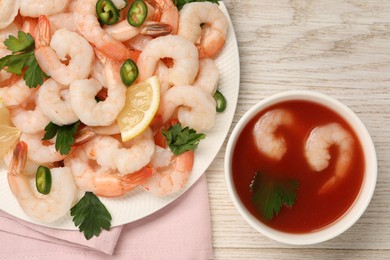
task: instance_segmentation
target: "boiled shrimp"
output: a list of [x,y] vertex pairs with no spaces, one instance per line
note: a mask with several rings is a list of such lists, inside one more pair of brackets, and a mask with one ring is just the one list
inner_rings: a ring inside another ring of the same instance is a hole
[[182,125],[192,128],[199,132],[210,128],[215,124],[216,110],[216,104],[214,98],[204,90],[200,88],[192,86],[174,86],[165,92],[162,98],[162,103],[158,112],[163,118],[163,122],[167,122],[178,107],[178,119]]
[[155,72],[155,75],[158,77],[160,85],[160,92],[162,96],[171,86],[169,82],[169,68],[167,67],[163,61],[158,61]]
[[190,42],[178,36],[172,35],[167,35],[156,38],[147,44],[141,54],[137,63],[139,71],[139,80],[142,81],[154,75],[158,60],[159,61],[163,58],[171,58],[174,60],[174,64],[172,68],[169,68],[169,83],[175,85],[186,85],[191,84],[197,75],[199,63],[198,62],[198,52],[195,46]]
[[155,146],[153,136],[151,129],[147,128],[139,135],[124,144],[124,147],[117,150],[115,153],[114,161],[118,170],[121,175],[134,172],[138,170],[147,165],[150,161],[153,154],[155,150]]
[[152,40],[153,40],[153,37],[149,36],[141,35],[143,34],[138,34],[138,35],[123,43],[130,48],[141,51],[143,51],[146,45]]
[[105,32],[112,36],[115,39],[121,42],[127,41],[128,40],[134,37],[140,33],[140,29],[138,27],[134,27],[129,24],[127,20],[123,20],[113,25],[109,25],[104,27]]
[[76,184],[81,190],[93,192],[95,194],[99,196],[110,197],[117,197],[125,195],[128,192],[146,181],[152,175],[152,169],[148,167],[145,167],[136,172],[122,176],[115,170],[109,167],[102,166],[94,159],[95,157],[94,151],[90,149],[91,147],[90,142],[95,142],[92,140],[80,146],[64,160],[64,165],[71,168]]
[[337,123],[332,123],[319,126],[312,130],[306,142],[305,149],[305,156],[312,170],[319,172],[325,169],[329,166],[329,162],[332,156],[329,151],[331,146],[336,146],[338,149],[338,156],[336,160],[335,168],[333,176],[321,187],[319,193],[322,193],[327,191],[336,185],[346,174],[352,160],[353,154],[353,147],[354,141],[350,133]]
[[11,0],[2,0],[0,4],[0,29],[3,29],[10,25],[14,20],[17,14],[18,14],[19,6],[19,1]]
[[143,23],[140,27],[135,27],[129,24],[129,22],[125,19],[113,25],[106,25],[102,28],[110,35],[117,40],[122,42],[127,41],[140,34],[148,36],[153,36],[155,37],[169,34],[172,30],[171,26],[168,24],[160,22],[155,22],[151,21],[153,18],[154,8],[146,2],[148,8],[147,15]]
[[120,64],[115,61],[107,59],[100,53],[97,52],[98,57],[104,62],[104,79],[107,85],[107,98],[103,101],[97,102],[95,98],[96,94],[104,87],[95,79],[76,80],[69,86],[71,103],[73,110],[83,123],[90,126],[107,126],[113,124],[118,115],[124,107],[126,99],[126,87],[123,83],[118,72],[120,68]]
[[149,3],[156,8],[155,16],[160,22],[168,24],[172,27],[172,34],[177,34],[179,23],[179,12],[176,6],[173,2],[172,0],[147,0],[148,4]]
[[139,135],[128,142],[124,143],[123,144],[116,139],[110,136],[98,136],[88,143],[86,147],[91,159],[96,160],[97,163],[102,166],[108,167],[119,172],[117,173],[123,176],[137,171],[148,165],[155,150],[155,146],[152,132],[148,127],[144,132]]
[[56,150],[54,142],[50,140],[42,141],[44,135],[42,131],[38,133],[32,134],[22,133],[19,140],[25,142],[28,146],[28,152],[27,157],[31,160],[38,163],[42,164],[46,164],[60,161],[66,158],[66,155],[62,155]]
[[20,14],[24,17],[34,17],[36,18],[42,15],[47,15],[45,16],[56,14],[62,12],[66,8],[69,1],[70,0],[20,0],[14,2],[20,2]]
[[99,59],[95,59],[92,65],[91,74],[90,72],[90,77],[95,79],[98,80],[101,85],[106,85],[106,82],[104,72],[104,65]]
[[74,112],[71,105],[70,100],[69,91],[68,87],[60,84],[53,79],[50,78],[44,82],[38,91],[37,104],[41,109],[46,116],[50,119],[50,121],[58,125],[68,125],[78,121],[78,117]]
[[65,29],[72,32],[76,32],[76,26],[73,19],[73,13],[61,13],[53,15],[47,17],[50,23],[50,34],[53,35],[57,30],[61,29]]
[[139,52],[130,50],[125,47],[122,43],[111,36],[100,26],[97,16],[96,11],[96,0],[86,0],[84,1],[78,1],[75,6],[74,11],[74,20],[78,31],[92,44],[101,52],[106,56],[111,59],[121,61],[129,58],[136,61],[139,55]]
[[117,122],[114,122],[113,124],[106,126],[88,126],[91,130],[93,132],[99,135],[115,135],[120,134],[120,131],[119,126]]
[[218,5],[208,2],[193,2],[184,5],[180,12],[179,28],[178,35],[196,44],[199,50],[199,55],[201,58],[208,57],[214,57],[222,48],[226,40],[227,30],[228,25],[226,17],[219,8]]
[[35,90],[30,88],[26,85],[25,80],[21,78],[11,85],[7,86],[0,87],[0,97],[5,105],[6,106],[18,106],[29,98]]
[[45,195],[38,193],[34,185],[35,181],[34,175],[25,174],[24,169],[27,156],[28,145],[20,140],[14,151],[12,160],[9,167],[8,176],[8,182],[11,190],[23,211],[30,217],[35,220],[41,222],[49,223],[57,220],[68,213],[76,201],[77,199],[77,189],[71,172],[68,167],[54,168],[50,169],[52,177],[52,186],[49,194]]
[[275,109],[268,112],[261,117],[256,123],[253,129],[253,134],[255,143],[258,150],[265,155],[270,158],[274,160],[281,160],[284,155],[287,151],[287,145],[285,139],[281,136],[276,136],[275,132],[279,127],[284,126],[290,126],[294,123],[293,115],[289,111],[281,109]]
[[[157,165],[154,166],[153,173],[149,180],[142,184],[145,189],[155,194],[160,196],[164,196],[175,193],[181,190],[185,185],[192,170],[194,158],[194,151],[188,151],[177,156],[172,155],[167,164],[161,164],[161,162]],[[163,151],[157,154],[166,153]]]
[[[68,85],[75,80],[87,78],[90,73],[94,55],[93,49],[85,39],[77,33],[62,29],[56,31],[50,42],[50,24],[48,20],[45,16],[40,16],[38,23],[38,28],[36,38],[36,43],[35,56],[39,65],[46,74],[50,76],[58,82],[64,85]],[[68,64],[64,64],[66,61]]]
[[20,130],[25,133],[32,133],[30,134],[37,133],[43,131],[46,126],[50,121],[50,120],[43,112],[40,106],[36,104],[37,96],[36,92],[27,100],[21,105],[11,108],[10,111],[12,123]]
[[205,58],[207,59],[201,59],[199,63],[199,71],[197,76],[193,84],[194,86],[198,86],[202,88],[207,92],[212,95],[214,95],[216,91],[218,86],[220,73],[215,61],[209,58]]

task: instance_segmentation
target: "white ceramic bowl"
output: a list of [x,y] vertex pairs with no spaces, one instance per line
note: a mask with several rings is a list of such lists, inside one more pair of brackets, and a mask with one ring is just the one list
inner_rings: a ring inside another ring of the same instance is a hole
[[[261,101],[244,114],[235,127],[228,141],[225,157],[225,174],[228,190],[232,200],[235,206],[239,212],[250,225],[264,235],[272,239],[283,243],[297,245],[306,245],[319,243],[334,238],[348,229],[359,219],[366,209],[371,199],[375,189],[377,174],[377,161],[375,149],[371,138],[366,128],[354,112],[342,103],[333,98],[321,93],[309,91],[287,91],[267,98]],[[334,111],[343,117],[346,122],[354,129],[362,145],[365,161],[365,173],[361,189],[355,202],[347,212],[343,216],[333,223],[315,232],[300,234],[287,233],[276,230],[264,224],[253,216],[245,207],[241,201],[235,189],[232,176],[232,164],[231,166],[233,152],[237,139],[245,126],[259,112],[272,105],[289,100],[302,100],[314,102],[322,105]]]

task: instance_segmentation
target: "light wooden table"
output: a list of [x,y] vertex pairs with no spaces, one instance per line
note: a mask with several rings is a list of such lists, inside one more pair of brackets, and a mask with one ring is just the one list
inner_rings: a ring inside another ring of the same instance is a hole
[[390,134],[387,130],[390,126],[390,0],[248,0],[244,1],[232,0],[225,2],[234,25],[240,53],[241,77],[240,91],[236,113],[229,134],[241,116],[258,101],[273,94],[288,90],[313,90],[322,92],[338,99],[351,108],[362,120],[371,134],[375,144],[378,158],[378,179],[374,196],[367,210],[357,223],[339,237],[319,245],[298,247],[280,244],[265,237],[248,225],[235,209],[229,197],[225,183],[223,165],[226,142],[207,172],[212,220],[212,230],[215,259],[390,259]]

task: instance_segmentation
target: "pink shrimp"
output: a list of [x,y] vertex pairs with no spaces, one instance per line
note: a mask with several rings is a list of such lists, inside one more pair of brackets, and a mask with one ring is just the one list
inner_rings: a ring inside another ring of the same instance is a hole
[[152,165],[156,165],[154,167],[152,176],[144,183],[142,185],[145,189],[151,192],[160,196],[163,196],[175,193],[181,190],[185,185],[192,170],[194,159],[194,151],[188,151],[177,156],[173,156],[168,150],[160,148],[160,152],[156,151],[156,155],[165,158],[166,163],[157,163],[152,161]]
[[96,3],[96,0],[86,0],[82,1],[78,1],[74,8],[74,19],[77,29],[88,41],[94,45],[107,57],[111,59],[121,61],[129,58],[135,61],[137,60],[139,55],[139,51],[135,51],[128,49],[125,45],[108,34],[100,25],[97,16],[95,7]]
[[152,169],[149,167],[143,167],[138,171],[124,175],[120,175],[118,171],[109,167],[100,165],[96,158],[95,151],[91,147],[90,142],[94,140],[93,138],[92,140],[77,147],[74,152],[67,157],[64,161],[64,165],[69,167],[72,171],[76,184],[81,190],[93,192],[95,194],[99,196],[110,197],[117,197],[122,196],[131,190],[145,182],[152,174]]
[[337,123],[331,123],[317,127],[312,130],[306,142],[305,149],[305,156],[312,170],[319,172],[325,169],[329,166],[329,161],[331,158],[329,148],[334,145],[338,147],[338,155],[333,176],[323,184],[319,191],[320,194],[325,193],[340,182],[340,180],[344,178],[347,173],[349,167],[350,167],[354,151],[353,150],[353,145],[354,141],[350,133]]
[[[94,60],[94,54],[93,49],[90,45],[87,40],[77,33],[62,29],[56,31],[50,40],[50,22],[45,16],[41,16],[38,21],[36,36],[35,38],[36,42],[35,56],[39,65],[46,74],[50,76],[58,82],[64,85],[70,85],[73,81],[87,78],[91,72],[92,64]],[[65,60],[68,64],[64,64]]]
[[199,58],[214,57],[221,50],[226,40],[227,30],[227,20],[225,16],[219,8],[218,5],[208,2],[193,2],[185,5],[180,12],[180,18],[178,35],[192,42],[197,45],[199,52]]
[[[56,220],[67,214],[77,200],[77,193],[78,191],[69,168],[65,167],[51,168],[52,183],[50,193],[46,195],[38,193],[32,180],[35,175],[27,172],[26,166],[28,145],[24,142],[20,140],[15,147],[8,171],[8,182],[11,190],[23,211],[30,217],[36,220],[36,221],[48,223]],[[33,167],[39,167],[32,163]]]
[[178,29],[179,25],[179,12],[172,0],[147,0],[148,3],[155,7],[155,15],[154,19],[158,20],[163,23],[169,24],[171,26],[172,30],[171,34],[177,34]]

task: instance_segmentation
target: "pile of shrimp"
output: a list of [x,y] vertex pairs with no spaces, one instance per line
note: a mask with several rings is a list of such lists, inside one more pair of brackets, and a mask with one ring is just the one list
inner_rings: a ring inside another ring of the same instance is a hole
[[[0,97],[10,112],[12,122],[22,133],[14,150],[3,158],[9,167],[8,174],[9,186],[24,212],[33,219],[43,222],[52,222],[67,213],[78,200],[81,192],[92,192],[98,196],[111,197],[120,197],[136,187],[141,187],[148,191],[161,196],[175,193],[184,187],[193,167],[194,151],[189,151],[175,157],[162,139],[161,130],[176,121],[201,133],[213,127],[216,115],[216,104],[213,96],[218,86],[219,72],[214,60],[223,48],[227,33],[227,19],[216,4],[208,2],[196,2],[187,4],[179,11],[171,0],[147,0],[148,15],[142,27],[132,27],[123,16],[117,24],[101,26],[95,8],[97,0],[25,0],[15,1],[5,0],[0,3],[0,58],[11,53],[3,43],[10,35],[17,36],[19,30],[31,34],[35,43],[35,56],[39,66],[49,76],[40,87],[28,88],[23,78],[12,75],[3,70],[0,75]],[[139,135],[127,142],[122,142],[116,119],[126,102],[126,86],[122,83],[119,71],[125,59],[132,59],[137,65],[139,74],[135,83],[143,81],[154,75],[159,78],[161,98],[159,109],[151,125]],[[45,127],[51,122],[60,126],[72,124],[78,121],[82,122],[69,155],[62,155],[57,151],[53,140],[42,141]],[[34,174],[40,164],[51,169],[53,178],[51,191],[47,196],[36,192]],[[125,13],[132,1],[115,0],[114,4]],[[159,25],[157,31],[150,30],[152,25]],[[99,102],[95,101],[97,96],[105,98]]]

